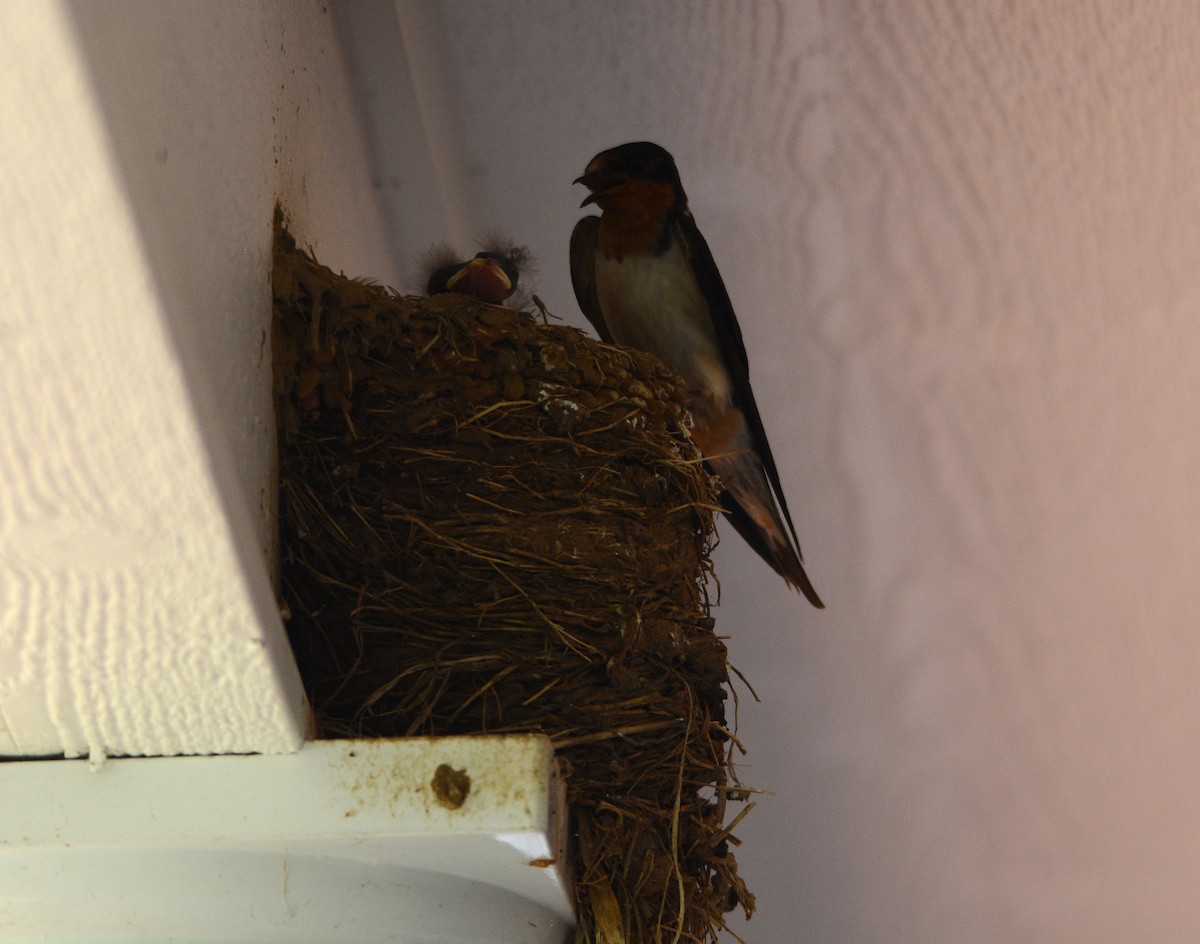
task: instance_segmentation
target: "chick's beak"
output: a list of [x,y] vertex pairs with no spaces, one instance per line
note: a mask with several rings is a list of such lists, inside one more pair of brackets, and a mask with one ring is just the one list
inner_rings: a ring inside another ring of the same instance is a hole
[[461,292],[492,304],[498,304],[512,294],[514,287],[512,281],[498,264],[487,258],[476,257],[464,266],[447,281],[447,290]]

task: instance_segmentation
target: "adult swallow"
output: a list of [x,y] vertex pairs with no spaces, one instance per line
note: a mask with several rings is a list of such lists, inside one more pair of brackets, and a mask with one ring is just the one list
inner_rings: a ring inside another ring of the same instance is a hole
[[747,354],[731,302],[708,246],[694,222],[672,154],[653,143],[635,141],[596,154],[577,181],[591,191],[580,205],[596,204],[603,215],[583,217],[572,232],[570,251],[572,281],[580,307],[603,340],[655,353],[685,380],[694,423],[692,437],[723,486],[722,504],[737,531],[768,564],[819,609],[824,607],[804,570],[799,544],[749,381]]
[[453,292],[468,295],[486,303],[499,305],[515,292],[519,278],[519,265],[520,259],[516,250],[507,252],[490,250],[485,250],[476,254],[473,259],[466,261],[439,259],[433,263],[438,267],[431,273],[426,286],[427,294],[432,295]]

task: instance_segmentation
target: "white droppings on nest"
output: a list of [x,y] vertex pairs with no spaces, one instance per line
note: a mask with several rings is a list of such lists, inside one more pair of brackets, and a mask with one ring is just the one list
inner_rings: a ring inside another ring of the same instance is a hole
[[558,397],[559,392],[565,389],[564,385],[551,382],[542,381],[536,382],[535,391],[538,403],[543,403],[549,399]]

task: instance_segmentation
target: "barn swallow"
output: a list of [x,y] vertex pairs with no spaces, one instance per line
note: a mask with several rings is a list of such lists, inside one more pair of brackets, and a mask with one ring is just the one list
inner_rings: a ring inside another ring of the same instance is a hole
[[439,261],[435,263],[438,267],[431,273],[426,286],[427,294],[431,295],[454,292],[470,296],[487,303],[499,305],[515,292],[519,278],[519,259],[515,251],[511,252],[486,250],[478,253],[470,261]]
[[694,222],[672,154],[653,143],[635,141],[596,154],[577,181],[590,190],[580,207],[596,204],[603,215],[583,217],[575,227],[570,245],[572,283],[581,308],[603,341],[634,347],[657,355],[685,380],[694,426],[690,434],[723,487],[722,506],[743,538],[789,585],[800,590],[815,607],[824,608],[804,570],[799,545],[749,381],[748,358],[731,302],[708,246]]

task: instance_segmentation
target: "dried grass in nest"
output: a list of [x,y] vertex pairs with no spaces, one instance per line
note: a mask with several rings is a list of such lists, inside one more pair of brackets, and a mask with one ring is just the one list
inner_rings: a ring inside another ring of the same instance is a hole
[[655,358],[594,342],[573,329],[536,323],[529,315],[451,295],[411,299],[336,275],[300,251],[281,231],[274,272],[276,385],[280,420],[283,571],[290,632],[306,684],[327,737],[542,732],[551,736],[567,773],[580,943],[713,941],[727,911],[754,903],[738,875],[725,823],[727,800],[744,800],[732,775],[724,703],[728,683],[725,646],[714,636],[705,589],[716,494],[685,428],[684,390]]

